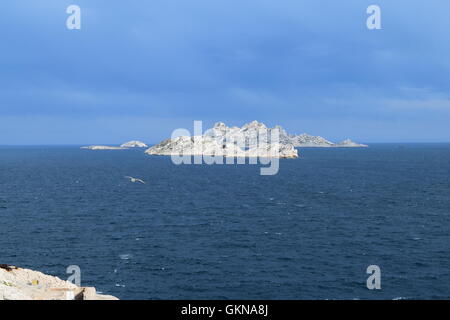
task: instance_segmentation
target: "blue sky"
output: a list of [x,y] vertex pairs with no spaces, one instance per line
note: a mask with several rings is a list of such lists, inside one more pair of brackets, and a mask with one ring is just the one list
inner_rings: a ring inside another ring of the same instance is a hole
[[[333,141],[349,137],[360,142],[450,142],[450,36],[450,5],[449,1],[313,0],[191,0],[113,1],[93,0],[2,0],[0,15],[0,144],[115,144],[134,139],[155,143],[169,136],[173,129],[182,127],[191,129],[193,120],[203,120],[206,128],[218,120],[235,126],[257,119],[271,126],[280,124],[290,132],[321,135]],[[82,12],[82,30],[66,29],[66,8],[71,4],[80,5]],[[368,30],[366,8],[373,3],[382,8],[382,30]]]

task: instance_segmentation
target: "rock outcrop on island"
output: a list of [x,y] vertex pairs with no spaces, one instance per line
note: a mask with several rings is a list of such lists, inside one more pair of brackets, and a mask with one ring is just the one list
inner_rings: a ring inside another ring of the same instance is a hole
[[298,152],[292,145],[288,145],[277,143],[269,143],[265,145],[256,146],[247,150],[244,150],[237,145],[232,143],[228,143],[222,144],[213,138],[204,136],[194,137],[181,136],[174,139],[168,139],[146,150],[145,153],[151,155],[166,155],[170,156],[175,155],[204,155],[230,157],[262,157],[285,158],[294,158],[298,157]]
[[289,135],[289,141],[296,147],[333,147],[335,144],[329,141],[322,137],[318,136],[313,136],[303,133],[305,134],[295,135]]
[[79,287],[70,282],[59,279],[59,278],[28,269],[24,269],[6,265],[0,265],[0,300],[118,300],[115,296],[97,294],[95,288],[91,287]]
[[109,146],[97,145],[91,145],[93,146],[89,146],[81,147],[81,149],[96,150],[123,150],[128,148],[120,147]]
[[322,148],[327,147],[367,147],[367,145],[362,144],[358,144],[348,139],[343,141],[339,143],[334,143],[320,136],[313,136],[305,133],[297,135],[289,134],[280,126],[276,126],[280,131],[280,140],[284,143],[289,143],[296,147],[318,147]]
[[148,148],[148,145],[143,142],[139,141],[130,141],[121,145],[120,147],[125,148]]
[[227,127],[223,122],[216,123],[213,128],[206,131],[204,135],[200,136],[180,136],[173,139],[168,139],[146,150],[146,153],[150,155],[195,155],[212,156],[235,157],[256,157],[279,158],[298,158],[298,152],[291,143],[287,143],[280,140],[272,140],[274,129],[267,128],[264,124],[254,121],[241,127]]

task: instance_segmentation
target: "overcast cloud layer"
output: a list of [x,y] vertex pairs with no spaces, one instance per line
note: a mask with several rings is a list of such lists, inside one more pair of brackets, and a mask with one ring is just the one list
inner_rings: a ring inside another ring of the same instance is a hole
[[[65,0],[2,0],[0,14],[0,144],[56,144],[119,143],[132,139],[140,139],[152,143],[168,137],[173,129],[180,127],[192,128],[192,120],[203,120],[208,127],[218,120],[231,125],[240,125],[256,119],[271,125],[280,124],[290,132],[322,135],[335,141],[347,137],[362,142],[437,142],[450,141],[449,121],[450,117],[450,39],[447,34],[450,29],[450,3],[437,0],[421,1],[307,0],[193,0],[189,1],[159,0],[145,1]],[[71,4],[78,4],[82,10],[82,29],[76,32],[65,29],[66,9]],[[369,31],[366,27],[366,8],[371,4],[379,4],[382,10],[382,30]]]

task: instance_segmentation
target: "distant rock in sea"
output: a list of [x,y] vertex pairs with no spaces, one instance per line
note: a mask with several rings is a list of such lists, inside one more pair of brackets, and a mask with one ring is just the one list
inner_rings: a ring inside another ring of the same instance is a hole
[[[274,129],[268,128],[262,123],[254,121],[241,127],[227,127],[224,123],[220,122],[216,123],[213,128],[207,130],[203,136],[182,136],[172,139],[168,139],[146,150],[146,153],[150,155],[198,155],[232,157],[256,157],[279,158],[298,158],[298,152],[291,143],[287,143],[283,141],[271,141],[271,134]],[[259,141],[254,137],[259,136]]]
[[334,145],[332,146],[337,147],[368,147],[368,145],[362,144],[360,144],[356,143],[349,139],[347,139]]
[[128,148],[120,147],[109,146],[97,145],[92,145],[94,146],[89,146],[81,147],[81,149],[98,150],[123,150]]
[[96,289],[92,287],[79,287],[70,282],[59,279],[59,278],[28,269],[24,269],[6,265],[0,265],[0,300],[118,300],[115,296],[97,294]]
[[121,145],[120,147],[125,148],[148,148],[148,145],[143,142],[139,141],[130,141]]

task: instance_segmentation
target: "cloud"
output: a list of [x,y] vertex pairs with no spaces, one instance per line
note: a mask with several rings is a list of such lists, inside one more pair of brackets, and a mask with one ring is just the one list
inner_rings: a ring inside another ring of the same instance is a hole
[[418,112],[422,111],[427,112],[433,112],[439,114],[442,112],[450,111],[450,98],[448,93],[444,92],[437,92],[427,87],[418,88],[412,87],[402,87],[398,89],[398,93],[396,97],[389,98],[384,100],[383,103],[385,106],[394,110],[410,112]]
[[[393,1],[380,0],[383,30],[370,31],[365,27],[366,9],[373,2],[364,0],[337,1],[333,0],[307,1],[286,0],[210,1],[205,0],[185,1],[169,0],[116,2],[81,0],[76,1],[82,10],[82,31],[70,31],[65,28],[66,8],[72,1],[42,1],[4,0],[0,17],[0,26],[3,38],[0,59],[0,117],[9,117],[15,121],[21,117],[54,118],[67,125],[75,118],[97,122],[99,133],[106,124],[98,119],[136,117],[162,119],[175,119],[215,121],[228,120],[230,125],[256,119],[291,125],[297,121],[320,133],[324,126],[342,121],[355,130],[351,137],[376,136],[380,121],[397,125],[387,127],[393,139],[405,128],[410,128],[411,122],[421,118],[421,126],[435,129],[443,115],[447,115],[449,97],[442,93],[450,92],[449,71],[450,40],[446,33],[450,26],[447,16],[450,4],[435,0],[424,3],[403,0]],[[16,132],[11,125],[1,128],[0,144]],[[373,131],[369,136],[358,123],[374,120]],[[326,128],[328,134],[338,136],[343,129],[338,125]],[[39,121],[42,125],[42,142],[49,141],[45,121]],[[88,134],[79,131],[80,141],[86,141]],[[165,121],[166,131],[171,132],[171,121]],[[95,136],[95,131],[89,131],[89,136]]]
[[414,111],[415,110],[427,110],[431,112],[434,111],[450,111],[450,99],[423,99],[419,100],[415,99],[392,99],[384,101],[388,107],[393,108],[400,110]]

